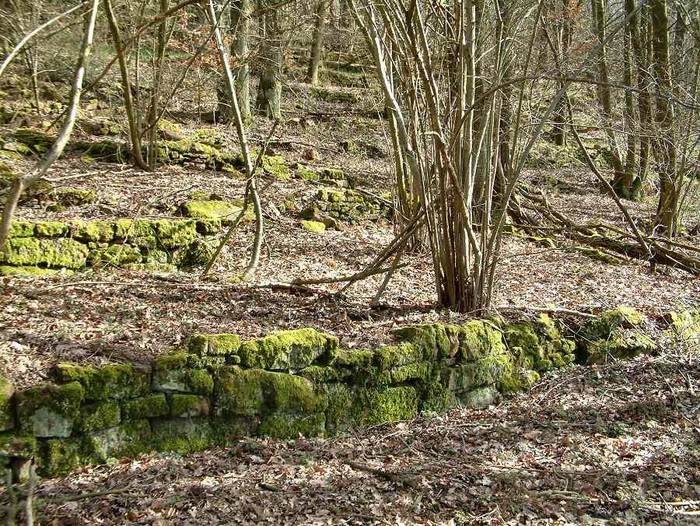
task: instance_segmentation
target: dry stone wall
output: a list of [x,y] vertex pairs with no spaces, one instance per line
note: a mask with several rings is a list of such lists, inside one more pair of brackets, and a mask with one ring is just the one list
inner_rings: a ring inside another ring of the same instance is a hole
[[[59,363],[52,374],[52,382],[15,393],[9,383],[0,377],[0,463],[11,468],[18,479],[33,458],[44,476],[60,475],[81,465],[153,451],[191,452],[252,435],[285,438],[331,436],[356,428],[415,418],[421,412],[440,412],[458,404],[483,408],[503,395],[527,389],[543,372],[573,363],[592,363],[656,352],[656,343],[644,333],[648,321],[631,309],[621,308],[592,319],[574,334],[565,333],[561,323],[543,314],[533,321],[509,324],[497,319],[471,321],[463,325],[427,324],[396,329],[394,344],[369,350],[343,350],[337,338],[309,328],[274,333],[244,342],[235,334],[195,334],[184,347],[156,359],[148,366],[117,364],[98,367]],[[668,315],[666,333],[685,344],[700,345],[700,310]]]

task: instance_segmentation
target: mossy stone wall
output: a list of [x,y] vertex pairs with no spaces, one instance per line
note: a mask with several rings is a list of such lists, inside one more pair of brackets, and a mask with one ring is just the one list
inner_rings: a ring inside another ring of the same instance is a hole
[[[100,367],[60,364],[54,369],[52,382],[15,393],[10,384],[0,378],[0,462],[13,467],[20,478],[25,460],[35,459],[42,474],[53,477],[79,466],[151,451],[188,452],[226,443],[244,436],[287,438],[336,435],[350,429],[415,418],[420,412],[440,412],[459,404],[478,408],[491,404],[504,394],[526,390],[543,372],[575,362],[590,363],[655,351],[655,344],[639,332],[649,321],[631,309],[609,311],[583,325],[577,332],[565,333],[562,324],[544,314],[529,322],[507,323],[497,319],[471,321],[463,325],[426,324],[399,328],[392,345],[362,350],[343,349],[335,337],[308,328],[274,333],[245,342],[235,334],[194,334],[184,346],[154,360],[148,367],[123,364]],[[687,340],[692,329],[699,336],[697,311],[668,315],[667,335]]]
[[[233,220],[231,216],[237,209],[234,205],[224,201],[214,202],[215,212],[206,217],[208,201],[197,201],[199,215],[195,218],[169,219],[127,219],[61,222],[57,221],[15,221],[12,225],[8,242],[0,254],[0,275],[35,274],[51,273],[60,270],[76,271],[86,267],[111,266],[135,268],[173,270],[207,263],[216,245],[214,236],[220,232],[223,224]],[[226,215],[217,215],[225,204]]]

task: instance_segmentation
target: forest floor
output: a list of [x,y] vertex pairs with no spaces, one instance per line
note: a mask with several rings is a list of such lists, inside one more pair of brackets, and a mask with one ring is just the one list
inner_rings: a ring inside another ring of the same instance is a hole
[[[594,368],[573,367],[547,377],[529,392],[484,411],[462,410],[368,430],[339,439],[294,441],[246,440],[227,449],[186,456],[151,455],[109,466],[86,468],[63,479],[43,481],[37,491],[43,524],[444,524],[546,521],[562,523],[691,523],[700,508],[700,400],[700,361],[694,356],[668,354]],[[318,190],[313,182],[264,180],[263,199],[267,229],[261,265],[253,281],[232,283],[244,267],[253,236],[250,224],[239,229],[208,280],[195,273],[158,274],[106,268],[38,279],[0,278],[0,372],[20,388],[42,382],[55,362],[144,362],[175,347],[193,332],[233,332],[250,338],[278,329],[312,326],[340,337],[344,348],[359,348],[385,343],[396,326],[425,321],[461,322],[469,317],[435,308],[430,255],[426,251],[407,255],[377,306],[369,306],[382,278],[369,278],[341,293],[337,284],[292,289],[285,285],[296,279],[345,276],[363,269],[394,236],[390,221],[363,221],[319,234],[304,231],[296,214],[283,211],[285,202],[303,203]],[[498,270],[494,310],[507,318],[525,317],[541,308],[595,312],[622,305],[634,306],[653,318],[671,309],[699,305],[700,278],[663,267],[652,274],[647,264],[632,260],[612,264],[588,257],[561,239],[555,248],[508,236]],[[95,190],[97,203],[56,213],[36,203],[19,209],[20,219],[167,217],[191,192],[202,191],[235,200],[242,198],[244,181],[198,167],[164,166],[149,174],[126,167],[66,157],[50,170],[57,186]],[[316,167],[336,167],[367,180],[365,187],[377,194],[390,189],[390,164],[381,121],[347,105],[314,101],[307,86],[294,84],[288,110],[295,117],[276,129],[271,152]],[[553,204],[578,221],[624,224],[612,200],[597,191],[594,177],[582,167],[533,169],[524,174],[527,182],[546,193]],[[635,218],[646,221],[653,216],[653,201],[628,205]],[[352,139],[370,147],[354,154],[344,151],[343,142]],[[264,143],[269,124],[252,130],[253,142]],[[700,222],[697,215],[684,218],[689,228]],[[362,97],[365,90],[344,88]],[[310,148],[317,160],[306,161]]]

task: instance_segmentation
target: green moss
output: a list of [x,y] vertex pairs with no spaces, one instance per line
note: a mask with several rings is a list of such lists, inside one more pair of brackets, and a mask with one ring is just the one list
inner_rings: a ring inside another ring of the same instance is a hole
[[358,426],[362,427],[402,420],[411,420],[416,417],[418,410],[418,397],[415,388],[406,386],[402,387],[376,388],[364,388],[358,389],[352,408],[353,422]]
[[136,219],[118,219],[114,225],[114,238],[130,245],[142,248],[153,249],[158,247],[157,225],[155,221]]
[[295,330],[274,332],[267,336],[246,342],[241,345],[239,352],[244,367],[256,367],[274,370],[299,370],[311,365],[325,355],[330,356],[338,346],[338,339],[332,336],[326,335],[311,328],[304,328]]
[[46,238],[65,236],[69,231],[69,225],[65,223],[57,221],[40,221],[35,223],[34,230],[35,235],[39,237],[48,237]]
[[12,221],[9,233],[10,238],[32,237],[34,234],[34,223],[29,221]]
[[129,264],[140,263],[143,259],[140,249],[130,245],[110,245],[108,247],[91,251],[88,261],[89,264],[96,267],[105,266],[124,266]]
[[0,375],[0,432],[5,431],[14,427],[13,401],[14,389],[11,383],[7,379]]
[[414,345],[409,343],[405,343],[393,346],[380,347],[374,351],[374,362],[382,370],[413,363],[420,361],[423,356],[422,350],[418,348]]
[[118,403],[114,401],[107,401],[86,405],[81,408],[81,415],[79,423],[80,432],[89,433],[117,426],[121,421],[121,410]]
[[219,355],[224,356],[238,353],[241,346],[241,339],[239,335],[222,333],[223,334],[196,334],[190,337],[187,342],[187,347],[190,352],[200,356],[213,355]]
[[672,312],[666,315],[666,320],[669,326],[669,329],[673,337],[679,339],[692,347],[700,344],[700,309],[690,309],[677,312]]
[[315,171],[306,167],[302,164],[298,164],[296,168],[296,176],[306,181],[317,182],[320,180],[320,175]]
[[124,402],[122,410],[123,416],[125,420],[137,420],[167,416],[170,411],[166,398],[164,394],[153,394]]
[[336,381],[346,378],[351,375],[351,371],[345,371],[339,368],[328,366],[322,366],[312,365],[301,370],[298,374],[303,377],[315,383],[324,383]]
[[18,423],[22,432],[30,433],[37,437],[67,437],[71,435],[75,424],[80,415],[80,407],[86,393],[83,388],[77,381],[61,385],[45,384],[29,389],[17,394],[17,411]]
[[496,385],[510,381],[514,368],[513,360],[509,354],[505,352],[490,354],[471,362],[451,368],[447,372],[447,386],[451,391],[462,392],[489,385]]
[[326,401],[322,394],[315,391],[312,383],[304,378],[287,374],[264,371],[260,369],[241,369],[237,367],[224,367],[218,373],[215,386],[216,414],[239,415],[250,416],[264,414],[274,411],[293,413],[305,413],[322,411]]
[[286,162],[282,156],[266,156],[263,157],[262,168],[267,174],[279,180],[288,180],[291,176],[290,170]]
[[83,242],[96,242],[107,243],[111,241],[114,237],[115,226],[113,222],[98,220],[93,221],[73,221],[70,228],[72,237],[77,240]]
[[619,307],[619,308],[604,312],[597,318],[592,320],[585,324],[580,333],[581,338],[591,341],[601,339],[608,339],[617,328],[630,329],[635,328],[642,324],[644,319],[643,315],[633,308],[627,307]]
[[353,391],[346,385],[341,383],[335,383],[331,384],[326,384],[324,387],[327,404],[325,414],[325,420],[327,435],[332,436],[346,432],[352,425],[352,410],[354,395]]
[[0,253],[0,263],[5,263],[14,266],[43,266],[57,268],[80,269],[86,265],[88,253],[88,247],[72,239],[65,238],[51,239],[23,238],[13,238],[8,240],[4,251]]
[[483,320],[473,320],[461,326],[459,336],[462,358],[466,360],[475,360],[493,354],[502,354],[505,350],[505,345],[500,331],[492,324]]
[[351,350],[339,349],[334,356],[333,364],[343,367],[347,367],[354,370],[370,368],[374,361],[374,357],[375,351],[371,350]]
[[97,195],[95,191],[75,188],[66,188],[55,191],[54,198],[58,207],[67,207],[82,206],[96,202],[97,198]]
[[217,220],[226,223],[232,222],[238,215],[242,209],[240,205],[230,201],[218,200],[191,200],[186,202],[182,206],[183,214],[187,217],[202,220]]
[[422,412],[437,413],[442,413],[455,406],[457,402],[452,392],[440,381],[436,380],[426,384],[421,390],[421,406],[420,408]]
[[266,403],[265,380],[266,372],[258,369],[246,370],[233,366],[220,369],[215,378],[214,394],[215,398],[215,408],[217,415],[235,415],[250,416],[262,414]]
[[430,380],[432,373],[432,364],[428,362],[418,362],[409,364],[381,372],[374,377],[373,382],[378,385],[396,385],[405,383],[411,381],[417,381],[426,382]]
[[592,342],[586,346],[586,364],[596,364],[605,363],[612,359],[629,359],[637,356],[641,354],[652,354],[656,352],[657,346],[655,342],[649,337],[635,330],[628,330],[624,331],[616,331],[609,339],[605,340],[600,339]]
[[135,420],[118,426],[87,435],[83,440],[83,452],[96,462],[106,462],[110,459],[115,458],[134,456],[154,449],[151,442],[151,427],[148,420]]
[[192,220],[168,220],[164,219],[155,221],[157,234],[160,245],[165,249],[175,249],[188,246],[197,238],[196,221]]
[[143,396],[150,392],[150,371],[127,364],[112,364],[101,367],[85,366],[70,364],[58,364],[55,369],[55,376],[59,382],[79,382],[85,390],[85,398],[89,400],[98,401],[110,399],[121,400]]
[[301,436],[308,437],[323,436],[325,433],[325,416],[323,413],[309,414],[298,414],[276,413],[264,417],[258,429],[258,435],[281,439],[293,439]]
[[320,234],[326,232],[326,225],[322,222],[310,220],[302,220],[301,225],[304,230],[313,233]]
[[8,463],[13,459],[29,459],[34,458],[37,448],[37,441],[35,437],[28,435],[17,435],[13,433],[0,433],[0,466],[9,468]]
[[189,356],[185,353],[175,353],[159,357],[153,362],[153,388],[158,391],[187,393],[204,395],[206,396],[211,395],[214,389],[214,380],[211,374],[205,370],[200,368],[191,368],[189,361]]
[[152,423],[152,437],[151,444],[156,451],[169,451],[184,454],[200,451],[210,447],[218,442],[217,438],[218,434],[208,419],[204,418],[184,418],[180,419],[158,420]]
[[183,394],[175,394],[171,396],[170,416],[181,418],[189,418],[201,416],[208,416],[210,411],[210,406],[208,398],[195,395]]
[[51,439],[53,440],[42,441],[39,445],[39,451],[37,461],[39,474],[48,477],[55,477],[67,474],[81,466],[84,461],[83,453],[80,441],[73,439]]
[[456,355],[459,347],[459,343],[460,329],[456,326],[437,324],[425,324],[402,327],[395,330],[394,335],[397,339],[408,342],[420,349],[424,358],[429,359],[438,360],[452,357]]

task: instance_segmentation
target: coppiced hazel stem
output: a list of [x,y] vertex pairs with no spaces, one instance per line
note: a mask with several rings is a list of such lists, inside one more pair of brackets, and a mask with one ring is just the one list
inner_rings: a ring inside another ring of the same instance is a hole
[[14,214],[23,191],[34,184],[45,175],[54,162],[61,156],[69,140],[78,115],[79,106],[83,89],[86,65],[92,48],[95,26],[99,4],[99,0],[92,0],[87,22],[85,29],[70,95],[68,110],[61,130],[52,146],[43,159],[39,161],[29,173],[15,180],[7,196],[0,224],[0,250],[3,249],[8,238]]
[[209,16],[214,27],[215,40],[226,79],[226,84],[233,110],[234,124],[237,132],[248,180],[248,191],[252,200],[256,219],[255,236],[251,255],[243,277],[248,278],[254,274],[259,264],[261,250],[264,234],[264,222],[262,206],[257,187],[255,168],[248,143],[246,131],[237,96],[234,77],[225,44],[219,28],[218,17],[214,5],[213,0],[209,0],[207,7]]

